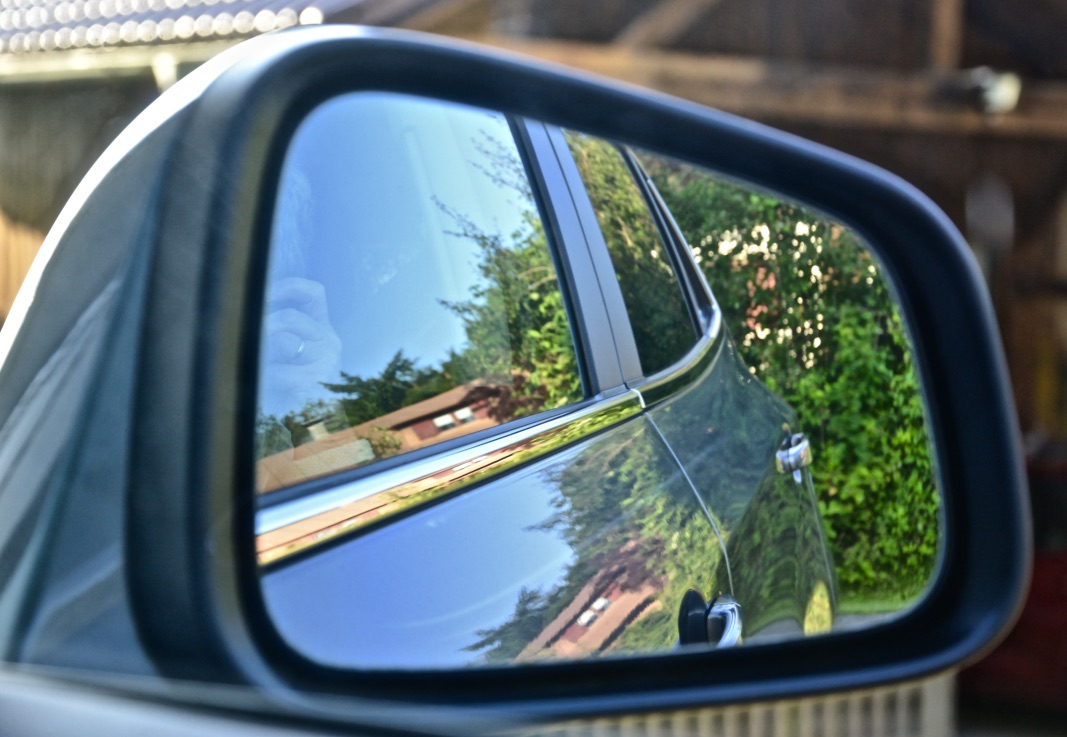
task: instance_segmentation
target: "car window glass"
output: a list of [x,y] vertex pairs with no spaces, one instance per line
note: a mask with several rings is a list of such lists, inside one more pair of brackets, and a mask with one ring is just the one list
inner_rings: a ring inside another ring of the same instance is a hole
[[257,489],[267,492],[341,469],[360,466],[574,402],[583,396],[573,339],[552,254],[528,178],[507,119],[498,113],[390,94],[367,93],[340,98],[318,107],[298,128],[284,163],[275,210],[264,315],[257,428]]
[[647,203],[619,149],[610,142],[571,131],[565,131],[566,140],[585,185],[613,263],[631,324],[642,368],[646,375],[651,375],[678,361],[696,343],[696,334],[667,248]]

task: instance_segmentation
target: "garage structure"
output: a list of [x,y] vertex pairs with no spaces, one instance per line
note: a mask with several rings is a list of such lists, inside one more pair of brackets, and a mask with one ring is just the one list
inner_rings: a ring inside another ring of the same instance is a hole
[[340,22],[403,27],[458,36],[637,83],[764,122],[872,161],[914,183],[941,206],[968,238],[989,280],[1006,345],[1021,422],[1035,452],[1067,442],[1067,55],[1061,49],[1067,30],[1067,0],[820,0],[388,0],[0,0],[0,318],[4,317],[43,237],[77,182],[111,139],[144,107],[189,70],[244,38],[290,26]]
[[1035,436],[1067,437],[1067,232],[1067,55],[1060,50],[1067,28],[1067,1],[1025,0],[1008,5],[992,0],[885,0],[881,2],[758,0],[293,0],[3,0],[0,11],[0,315],[6,315],[18,284],[59,208],[93,160],[119,130],[160,92],[191,68],[243,38],[290,25],[349,22],[412,28],[467,38],[655,88],[773,125],[878,163],[918,186],[948,213],[972,243],[990,281],[1005,338],[1022,425]]

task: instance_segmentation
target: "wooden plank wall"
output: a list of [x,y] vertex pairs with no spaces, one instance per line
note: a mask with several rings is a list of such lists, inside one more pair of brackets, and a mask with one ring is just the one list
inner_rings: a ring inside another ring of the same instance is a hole
[[[706,53],[750,55],[764,59],[879,67],[903,70],[921,68],[928,63],[932,15],[940,0],[752,0],[693,1],[703,8],[670,43],[674,50]],[[593,42],[611,42],[624,32],[626,27],[666,4],[632,0],[608,3],[570,0],[531,0],[532,15],[536,20],[530,35]]]
[[7,315],[16,291],[49,227],[78,182],[99,154],[114,137],[157,93],[151,75],[142,78],[39,85],[28,84],[0,86],[0,249],[0,319]]
[[0,210],[0,324],[9,312],[16,293],[43,239],[43,234],[37,230],[10,220]]

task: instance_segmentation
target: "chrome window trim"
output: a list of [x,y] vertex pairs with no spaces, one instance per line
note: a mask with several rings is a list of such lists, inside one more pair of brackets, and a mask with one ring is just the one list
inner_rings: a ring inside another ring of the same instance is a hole
[[261,566],[276,562],[405,511],[432,503],[482,481],[505,473],[524,463],[540,458],[639,414],[643,407],[640,394],[632,389],[618,394],[599,398],[564,414],[553,416],[542,422],[473,442],[459,449],[444,452],[348,482],[327,490],[257,511],[255,526],[257,558]]
[[659,403],[684,391],[697,382],[719,355],[724,344],[725,334],[722,323],[722,312],[716,307],[708,317],[708,328],[681,361],[641,381],[631,383],[630,388],[639,392],[643,408]]
[[[679,278],[686,286],[686,290],[692,297],[696,308],[699,330],[708,331],[712,329],[712,322],[721,311],[703,271],[694,259],[692,249],[681,230],[677,222],[652,179],[647,177],[641,169],[643,180],[666,226],[668,238],[679,259]],[[627,149],[628,155],[636,166],[641,166],[634,158],[633,152]]]

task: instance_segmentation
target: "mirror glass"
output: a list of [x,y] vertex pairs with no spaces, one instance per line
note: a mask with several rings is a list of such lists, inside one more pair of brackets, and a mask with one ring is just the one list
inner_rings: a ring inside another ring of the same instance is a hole
[[692,166],[574,131],[481,109],[392,93],[364,92],[337,97],[312,110],[290,141],[275,196],[262,329],[256,432],[256,541],[263,597],[278,632],[296,651],[321,664],[353,668],[416,669],[495,665],[744,646],[871,626],[913,607],[936,575],[943,526],[932,451],[906,326],[876,258],[854,231],[796,203]]

